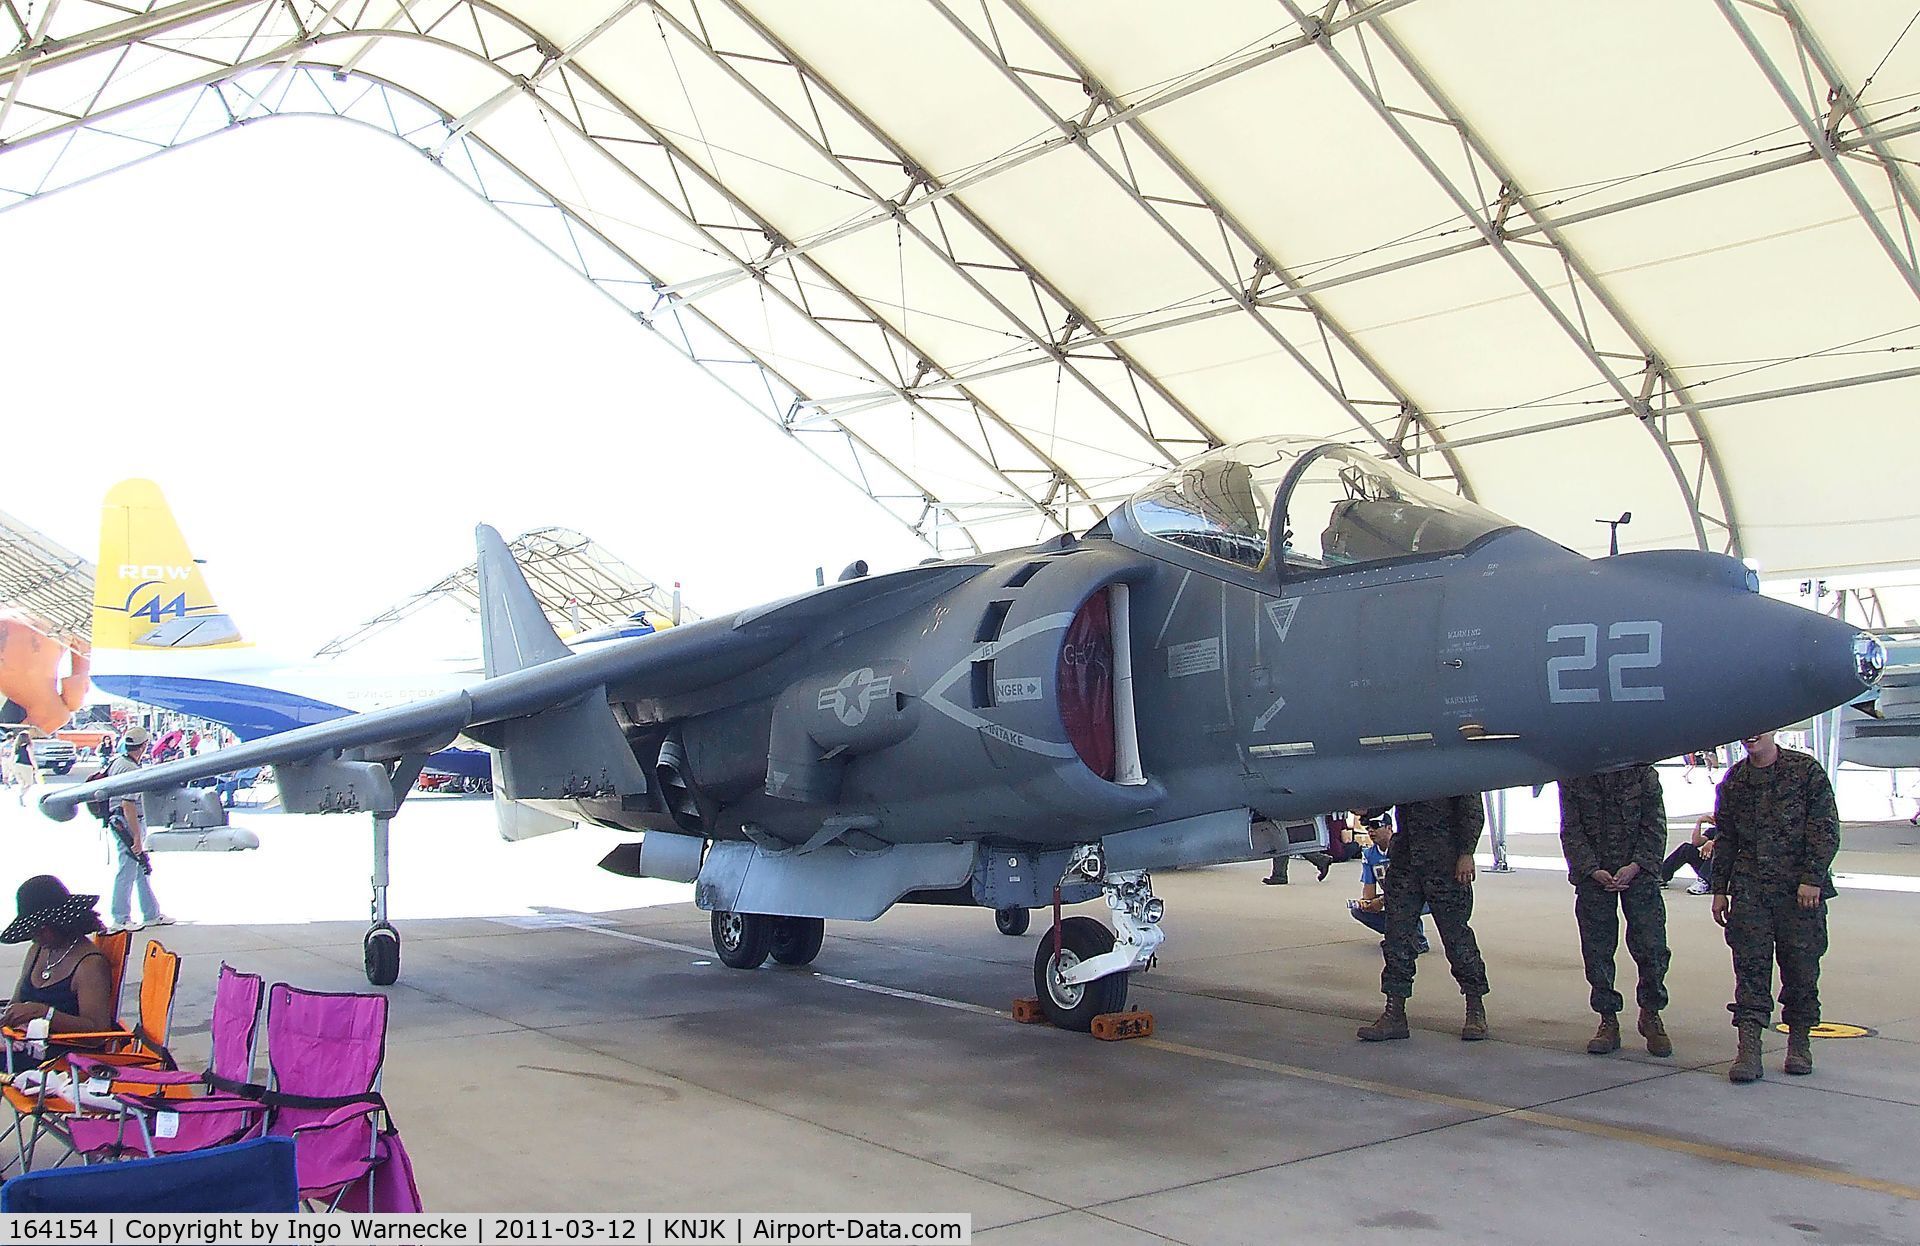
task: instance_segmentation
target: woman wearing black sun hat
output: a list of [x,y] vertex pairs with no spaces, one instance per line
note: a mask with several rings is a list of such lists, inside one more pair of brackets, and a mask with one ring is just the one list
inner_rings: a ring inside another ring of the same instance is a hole
[[95,907],[98,896],[70,894],[60,879],[43,874],[29,879],[17,891],[17,916],[0,934],[0,943],[12,944],[31,941],[12,999],[0,1016],[0,1025],[26,1030],[30,1039],[40,1040],[49,1034],[98,1032],[112,1028],[111,981],[106,959],[89,937],[103,928]]

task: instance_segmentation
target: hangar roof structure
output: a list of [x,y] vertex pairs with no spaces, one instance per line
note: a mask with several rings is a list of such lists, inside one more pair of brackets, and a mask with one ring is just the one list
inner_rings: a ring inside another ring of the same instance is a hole
[[[699,615],[679,601],[678,584],[667,587],[640,573],[590,537],[564,527],[544,527],[524,533],[510,541],[509,552],[526,577],[537,601],[557,632],[563,635],[621,623],[643,610],[675,622],[698,620]],[[328,642],[314,654],[319,658],[338,657],[440,601],[450,601],[473,617],[481,613],[477,562],[469,564],[386,609],[357,628]]]
[[[550,621],[561,634],[618,624],[642,609],[675,621],[694,621],[701,616],[679,600],[678,585],[666,586],[642,574],[591,538],[565,527],[545,527],[516,536],[509,547]],[[0,511],[0,606],[17,610],[69,640],[90,636],[95,565],[19,520]],[[470,564],[400,602],[318,650],[316,657],[337,657],[440,601],[451,601],[471,615],[478,612],[477,569]]]
[[1627,546],[1692,545],[1756,559],[1768,576],[1913,567],[1920,515],[1900,484],[1920,448],[1914,367],[1897,357],[1920,345],[1913,160],[1920,155],[1920,43],[1911,0],[1211,0],[1198,6],[1057,0],[337,0],[0,0],[0,208],[272,116],[338,116],[407,142],[516,221],[595,286],[943,553],[1009,546],[1085,525],[1173,462],[1219,443],[1286,431],[1365,445],[1579,549],[1605,549],[1601,518],[1632,510]]
[[90,632],[95,565],[22,521],[0,511],[0,604],[52,629],[54,634],[64,639],[85,638]]

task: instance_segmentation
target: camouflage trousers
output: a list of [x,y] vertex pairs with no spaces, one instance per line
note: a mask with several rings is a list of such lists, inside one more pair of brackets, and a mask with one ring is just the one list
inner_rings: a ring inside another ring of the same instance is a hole
[[1791,1026],[1811,1026],[1820,1023],[1818,983],[1821,958],[1828,945],[1826,902],[1811,909],[1799,909],[1793,890],[1772,894],[1739,893],[1732,899],[1725,936],[1732,953],[1735,981],[1735,1000],[1729,1007],[1735,1025],[1770,1023],[1774,1001],[1772,990],[1776,960],[1779,966],[1781,1018]]
[[1625,914],[1627,948],[1638,969],[1637,1002],[1640,1008],[1659,1012],[1668,1006],[1665,978],[1670,961],[1664,900],[1657,878],[1642,872],[1624,892],[1612,892],[1587,879],[1579,884],[1576,893],[1575,910],[1592,1010],[1601,1014],[1619,1013],[1623,1007],[1623,997],[1615,988],[1615,965],[1619,941],[1620,915]]
[[1421,909],[1429,907],[1455,978],[1464,996],[1484,996],[1489,990],[1485,965],[1469,922],[1473,904],[1472,887],[1456,882],[1450,872],[1440,877],[1424,877],[1414,871],[1397,867],[1391,872],[1385,907],[1386,929],[1384,945],[1385,964],[1381,981],[1384,996],[1402,999],[1411,997],[1419,944],[1422,936]]

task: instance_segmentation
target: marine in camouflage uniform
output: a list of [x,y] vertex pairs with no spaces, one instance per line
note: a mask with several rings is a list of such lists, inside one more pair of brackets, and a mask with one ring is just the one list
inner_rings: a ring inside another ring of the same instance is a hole
[[1779,963],[1781,1016],[1790,1029],[1786,1072],[1811,1072],[1810,1029],[1820,1021],[1818,986],[1820,960],[1828,945],[1826,901],[1836,894],[1831,867],[1839,846],[1839,821],[1831,781],[1813,757],[1776,746],[1770,732],[1746,742],[1749,755],[1732,767],[1719,785],[1716,803],[1717,844],[1711,861],[1715,917],[1725,926],[1735,974],[1735,1000],[1729,1007],[1740,1036],[1740,1053],[1729,1076],[1743,1083],[1760,1077],[1760,1033],[1772,1018],[1774,965]]
[[1625,915],[1627,947],[1638,969],[1639,1028],[1652,1055],[1669,1056],[1673,1047],[1659,1015],[1669,1001],[1664,981],[1670,960],[1664,901],[1661,889],[1666,827],[1663,792],[1656,771],[1649,764],[1560,782],[1561,840],[1571,882],[1576,888],[1575,910],[1591,1004],[1602,1022],[1586,1050],[1601,1055],[1620,1048],[1618,1016],[1624,1002],[1614,983],[1621,914]]
[[1423,907],[1431,910],[1454,975],[1467,1002],[1461,1039],[1474,1042],[1488,1035],[1482,998],[1489,990],[1485,966],[1469,923],[1472,909],[1472,858],[1486,820],[1480,795],[1474,793],[1397,806],[1396,831],[1389,849],[1389,882],[1386,894],[1385,964],[1380,982],[1388,1004],[1379,1021],[1358,1031],[1366,1041],[1408,1037],[1404,1005],[1412,993]]

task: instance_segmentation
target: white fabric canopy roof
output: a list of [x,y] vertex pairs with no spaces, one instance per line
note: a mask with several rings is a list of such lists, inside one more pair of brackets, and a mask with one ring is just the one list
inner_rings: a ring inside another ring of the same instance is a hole
[[1899,357],[1920,343],[1912,165],[1920,153],[1920,42],[1912,0],[1322,0],[1207,0],[1199,5],[1081,0],[183,0],[145,10],[103,0],[0,0],[0,173],[0,207],[268,115],[337,114],[420,147],[942,551],[994,548],[1085,525],[1167,465],[1209,445],[1275,432],[1323,435],[1370,446],[1570,545],[1604,548],[1598,517],[1633,511],[1624,546],[1694,545],[1756,558],[1769,576],[1920,565],[1920,509],[1898,483],[1920,452],[1919,369]]

